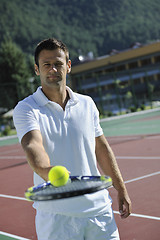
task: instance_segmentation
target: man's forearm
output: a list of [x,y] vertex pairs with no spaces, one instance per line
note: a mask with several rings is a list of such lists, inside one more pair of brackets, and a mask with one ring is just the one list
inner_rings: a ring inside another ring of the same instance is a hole
[[112,150],[105,138],[104,136],[100,136],[100,137],[96,139],[96,155],[98,163],[100,166],[100,167],[105,175],[109,175],[112,178],[113,184],[117,191],[121,191],[126,189],[124,184],[122,176],[117,163],[116,159]]
[[29,164],[33,170],[35,172],[46,181],[48,180],[48,173],[51,168],[50,164],[50,160],[48,155],[44,148],[43,144],[43,140],[41,134],[39,130],[34,130],[29,132],[22,138],[22,139],[21,143],[27,158],[27,160]]
[[113,152],[104,136],[105,135],[103,135],[98,138],[96,138],[96,152],[97,160],[104,174],[108,175],[112,178],[113,184],[115,188],[118,192],[118,200],[119,210],[121,217],[121,218],[125,218],[129,216],[131,213],[131,209],[132,209],[131,205],[131,201],[128,195],[127,189],[126,188],[121,174]]
[[48,180],[48,173],[51,168],[50,163],[50,161],[47,154],[44,150],[37,146],[28,146],[24,149],[27,159],[27,160],[33,171],[36,173],[46,181]]

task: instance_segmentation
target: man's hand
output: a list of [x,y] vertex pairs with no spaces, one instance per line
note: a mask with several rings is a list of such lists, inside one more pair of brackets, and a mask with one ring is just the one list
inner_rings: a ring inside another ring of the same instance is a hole
[[131,201],[127,193],[128,192],[121,192],[119,193],[118,194],[118,199],[119,209],[120,215],[122,219],[127,218],[131,213],[132,208],[131,205]]

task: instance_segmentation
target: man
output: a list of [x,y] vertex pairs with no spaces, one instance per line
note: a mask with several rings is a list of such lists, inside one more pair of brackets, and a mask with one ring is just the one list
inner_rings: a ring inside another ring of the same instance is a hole
[[[60,165],[64,166],[70,171],[72,175],[100,175],[97,166],[97,161],[105,175],[111,176],[115,188],[118,192],[119,209],[121,218],[125,218],[129,216],[131,212],[131,203],[124,183],[113,153],[105,137],[99,124],[99,116],[98,111],[94,103],[90,97],[81,95],[73,92],[70,88],[66,86],[66,76],[71,70],[71,62],[67,48],[62,42],[55,39],[46,39],[38,44],[35,51],[35,72],[40,77],[41,85],[34,94],[19,102],[14,111],[14,121],[19,139],[25,152],[29,164],[34,172],[34,184],[38,184],[48,180],[48,171],[55,165]],[[115,222],[111,205],[111,199],[106,189],[98,192],[68,199],[34,203],[34,207],[37,211],[36,218],[36,228],[38,240],[54,240],[58,239],[71,240],[85,240],[119,239],[118,231]]]

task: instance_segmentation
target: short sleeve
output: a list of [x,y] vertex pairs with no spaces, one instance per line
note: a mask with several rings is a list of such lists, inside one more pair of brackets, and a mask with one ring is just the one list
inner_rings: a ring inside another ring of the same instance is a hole
[[28,132],[32,130],[39,130],[40,128],[38,122],[32,109],[30,105],[24,102],[19,102],[15,108],[13,114],[13,119],[14,123],[17,133],[18,139],[19,137],[19,142],[21,142],[23,136]]
[[93,103],[94,117],[94,125],[95,133],[95,137],[99,137],[99,136],[103,135],[103,131],[100,125],[99,116],[99,112],[94,102]]

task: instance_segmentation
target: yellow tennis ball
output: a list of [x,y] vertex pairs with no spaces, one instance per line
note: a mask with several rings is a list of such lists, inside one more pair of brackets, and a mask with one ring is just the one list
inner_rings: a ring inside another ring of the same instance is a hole
[[59,187],[65,185],[68,181],[69,177],[69,173],[67,169],[63,166],[54,166],[54,168],[53,166],[49,172],[48,177],[48,178],[52,185],[56,187]]

